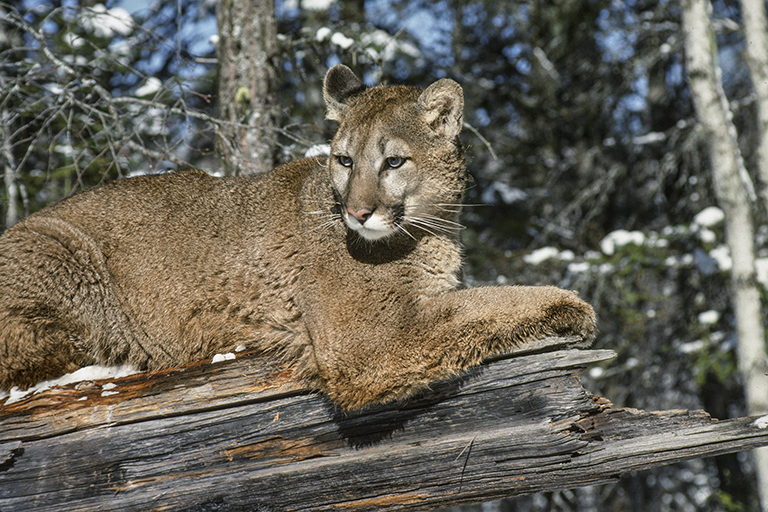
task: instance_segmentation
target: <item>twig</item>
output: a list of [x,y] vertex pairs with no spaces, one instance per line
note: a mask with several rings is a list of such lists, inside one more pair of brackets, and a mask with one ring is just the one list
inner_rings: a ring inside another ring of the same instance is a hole
[[489,141],[482,136],[477,129],[470,124],[464,121],[463,126],[473,133],[486,147],[490,153],[494,161],[499,160]]

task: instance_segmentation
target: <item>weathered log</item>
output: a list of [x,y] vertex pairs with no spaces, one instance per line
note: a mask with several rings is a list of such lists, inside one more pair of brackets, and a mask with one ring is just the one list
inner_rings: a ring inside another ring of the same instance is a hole
[[51,389],[20,402],[0,406],[0,510],[196,510],[417,510],[606,482],[622,473],[693,458],[744,450],[768,444],[768,430],[754,425],[754,418],[718,421],[701,412],[681,411],[648,412],[613,408],[608,401],[585,392],[576,375],[584,366],[613,357],[612,351],[569,349],[567,340],[551,338],[535,349],[553,352],[522,351],[488,362],[459,378],[436,384],[433,389],[407,402],[347,413],[293,381],[290,371],[276,367],[263,358],[250,353],[226,363],[201,362],[166,371],[141,374],[114,380],[117,386],[105,394],[102,381]]

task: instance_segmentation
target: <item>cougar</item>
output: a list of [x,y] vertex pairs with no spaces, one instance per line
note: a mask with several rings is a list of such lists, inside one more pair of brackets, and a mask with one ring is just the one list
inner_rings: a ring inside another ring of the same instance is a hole
[[327,158],[307,158],[288,163],[263,176],[218,178],[196,170],[130,178],[89,189],[28,217],[0,236],[0,388],[26,388],[43,379],[52,378],[89,364],[130,364],[145,371],[180,365],[244,345],[290,365],[298,377],[346,409],[405,398],[436,380],[451,377],[490,356],[549,335],[577,335],[588,343],[595,336],[594,310],[573,292],[553,287],[510,286],[462,288],[460,282],[461,254],[459,214],[468,176],[460,138],[464,101],[461,86],[449,79],[440,79],[425,89],[401,85],[366,87],[347,66],[339,65],[328,70],[323,84],[328,119],[339,123]]

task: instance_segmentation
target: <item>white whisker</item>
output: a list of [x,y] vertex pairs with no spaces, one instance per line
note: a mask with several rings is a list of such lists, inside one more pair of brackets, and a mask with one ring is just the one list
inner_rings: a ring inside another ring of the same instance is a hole
[[[327,217],[324,218],[322,217],[315,219],[318,221],[323,221],[318,224],[308,229],[304,230],[304,234],[322,230],[330,229],[334,226],[339,222],[342,222],[342,219],[340,215],[327,212],[323,212]],[[314,211],[309,213],[315,213]]]
[[427,224],[449,228],[464,228],[464,226],[457,222],[439,217],[430,215],[407,215],[406,217],[411,220],[415,220]]
[[454,226],[445,222],[438,222],[444,220],[438,218],[432,219],[417,217],[406,216],[403,220],[421,229],[434,236],[438,236],[439,234],[448,235],[454,234],[458,225]]
[[[413,223],[414,226],[423,231],[433,236],[438,237],[442,234],[438,231],[434,231],[430,228],[416,223]],[[445,235],[445,233],[441,233],[444,235]]]
[[415,241],[418,240],[402,225],[397,223],[396,228],[397,230],[403,233]]
[[461,224],[457,222],[431,215],[426,214],[419,217],[420,218],[428,220],[437,224],[444,224],[450,226],[456,227],[462,229],[467,228]]
[[405,207],[406,212],[417,210],[434,210],[444,212],[453,213],[457,214],[460,213],[463,205],[459,203],[426,203],[424,204],[419,204],[409,205]]

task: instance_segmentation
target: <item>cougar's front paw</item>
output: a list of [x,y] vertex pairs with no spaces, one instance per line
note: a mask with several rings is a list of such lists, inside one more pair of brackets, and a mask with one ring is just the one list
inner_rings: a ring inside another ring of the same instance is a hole
[[558,335],[567,336],[575,335],[581,337],[587,345],[593,341],[597,332],[595,312],[592,307],[578,297],[576,292],[561,290],[560,297],[553,301],[548,310],[546,320]]

